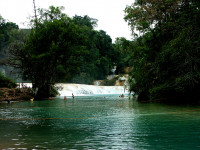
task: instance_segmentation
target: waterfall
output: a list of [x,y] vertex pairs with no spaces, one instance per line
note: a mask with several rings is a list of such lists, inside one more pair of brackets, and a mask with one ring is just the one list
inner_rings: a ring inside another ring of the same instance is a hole
[[128,94],[128,90],[125,90],[124,92],[124,87],[122,86],[97,86],[93,85],[77,84],[56,84],[56,86],[58,86],[62,87],[60,91],[59,89],[60,96],[71,96],[73,92],[74,94],[75,95],[80,96],[85,95],[102,94]]
[[[59,83],[57,83],[56,86],[58,89],[59,94],[60,92],[60,96],[71,96],[72,94],[72,93],[76,96],[90,95],[97,94],[128,94],[128,90],[127,89],[125,90],[124,86],[98,86],[94,85],[78,84]],[[24,83],[24,85],[28,87],[32,87],[32,84],[30,83]]]

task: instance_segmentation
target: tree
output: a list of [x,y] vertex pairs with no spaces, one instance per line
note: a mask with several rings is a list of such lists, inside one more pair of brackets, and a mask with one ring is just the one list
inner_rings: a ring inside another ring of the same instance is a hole
[[0,87],[3,88],[13,88],[17,87],[17,84],[15,82],[1,74],[1,71],[0,74]]
[[85,26],[91,29],[95,29],[93,28],[97,26],[97,21],[99,20],[92,18],[90,18],[90,17],[86,15],[82,17],[82,16],[75,15],[73,18],[74,23],[80,26],[84,27]]
[[95,32],[94,28],[97,24],[97,20],[89,17],[90,16],[79,16],[75,15],[72,20],[73,20],[73,22],[81,28],[83,29],[83,33],[85,37],[85,44],[87,48],[87,53],[86,51],[85,55],[79,56],[81,57],[80,62],[80,70],[69,82],[85,84],[92,84],[95,79],[96,69],[96,60],[97,60],[99,55],[98,50],[96,47],[96,30]]
[[101,80],[106,78],[105,77],[110,73],[111,68],[115,65],[114,64],[115,60],[114,53],[115,52],[112,44],[112,40],[110,36],[106,34],[106,32],[102,30],[101,30],[97,32],[97,37],[96,46],[99,51],[99,58],[97,64],[98,74],[97,79]]
[[19,26],[12,22],[6,22],[6,21],[1,15],[0,18],[0,53],[6,53],[2,51],[6,49],[4,48],[9,45],[8,44],[11,42],[10,37],[11,39],[10,35],[10,32],[12,32],[12,30],[19,29],[18,27]]
[[110,36],[106,34],[106,32],[102,30],[98,31],[94,30],[94,27],[97,26],[97,20],[89,17],[87,16],[77,16],[77,15],[73,17],[73,21],[76,25],[80,26],[83,30],[85,37],[87,49],[87,54],[81,57],[80,62],[81,60],[80,70],[71,81],[77,83],[81,83],[92,84],[94,80],[101,79],[105,79],[105,77],[109,74],[112,67],[113,66],[116,59],[115,54]]
[[200,96],[198,90],[200,86],[200,74],[199,69],[200,65],[199,48],[200,41],[199,40],[199,16],[200,12],[199,10],[200,4],[193,0],[158,1],[150,0],[137,0],[133,5],[126,8],[126,14],[125,18],[129,23],[131,25],[132,29],[136,27],[139,30],[143,32],[143,35],[135,40],[135,45],[132,53],[133,59],[133,70],[131,73],[132,78],[131,82],[131,90],[132,90],[139,95],[139,99],[165,99],[177,101],[179,99],[192,102],[196,102]]
[[19,46],[14,48],[16,51],[15,56],[17,64],[21,69],[23,74],[23,78],[32,82],[34,89],[38,89],[37,93],[36,98],[46,98],[51,96],[51,89],[54,84],[62,79],[70,79],[79,69],[80,56],[85,53],[86,47],[84,46],[85,40],[82,29],[74,23],[71,19],[61,12],[62,8],[56,7],[51,6],[48,10],[43,9],[39,9],[39,16],[37,19],[37,26],[33,20],[33,27],[29,36],[23,47]]
[[11,78],[10,70],[11,72],[12,68],[9,66],[7,66],[9,62],[9,52],[8,48],[11,42],[13,42],[14,38],[13,39],[14,35],[13,33],[17,32],[19,29],[17,24],[16,26],[16,24],[12,22],[7,22],[1,15],[0,18],[0,68],[6,69],[5,70],[5,75],[10,78]]
[[155,27],[160,25],[163,23],[170,21],[174,14],[176,14],[182,4],[186,0],[135,0],[134,4],[130,6],[127,6],[125,10],[125,14],[126,14],[124,19],[129,22],[127,23],[131,26],[133,33],[135,28],[136,29],[144,33]]
[[120,38],[116,38],[116,40],[113,46],[114,46],[114,49],[116,54],[114,55],[115,63],[116,67],[117,65],[116,73],[119,74],[124,74],[125,72],[125,68],[127,67],[131,67],[132,63],[131,62],[132,57],[131,56],[132,51],[131,51],[133,47],[133,42],[125,39],[124,37]]

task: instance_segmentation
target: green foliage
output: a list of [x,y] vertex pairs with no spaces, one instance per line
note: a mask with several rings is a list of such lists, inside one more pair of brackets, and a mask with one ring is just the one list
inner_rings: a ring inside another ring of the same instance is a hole
[[[138,26],[144,34],[134,41],[134,48],[132,52],[133,64],[133,70],[131,73],[132,80],[130,80],[131,90],[138,94],[141,100],[168,98],[170,100],[176,100],[170,97],[182,98],[184,100],[191,102],[196,102],[200,97],[199,91],[198,90],[200,86],[200,54],[199,50],[200,44],[199,38],[200,33],[199,26],[200,26],[199,19],[200,13],[199,8],[200,4],[192,0],[184,1],[180,4],[179,1],[162,1],[160,5],[154,3],[154,1],[141,0],[143,1],[136,1],[135,5],[127,8],[127,14],[126,18],[132,26]],[[141,25],[141,20],[144,20],[148,22],[155,27],[152,28],[147,28],[143,25]],[[151,16],[144,16],[145,13],[154,12]],[[166,13],[166,15],[160,16],[160,12]],[[144,13],[141,17],[137,14]],[[133,17],[137,15],[137,19]],[[161,8],[163,4],[163,10]],[[132,20],[135,23],[131,23]]]
[[39,9],[39,16],[34,20],[32,20],[33,26],[27,40],[22,41],[20,40],[11,45],[12,53],[14,57],[11,57],[11,63],[21,69],[23,75],[23,79],[31,81],[35,90],[38,89],[37,96],[39,98],[45,98],[56,94],[54,89],[52,95],[52,86],[57,82],[71,82],[92,84],[95,79],[104,79],[108,75],[113,64],[112,60],[114,60],[112,51],[113,51],[112,41],[109,35],[108,35],[103,31],[99,31],[93,30],[97,23],[97,20],[86,16],[83,17],[77,16],[70,18],[65,14],[62,13],[63,7],[56,7],[52,6],[48,9]]
[[9,79],[0,73],[0,87],[11,88],[15,88],[17,85],[15,82],[10,79]]
[[124,19],[126,20],[131,27],[133,32],[134,32],[135,29],[139,30],[139,31],[144,33],[150,30],[156,25],[158,25],[158,26],[163,23],[170,21],[171,17],[175,14],[181,5],[181,1],[179,0],[135,0],[134,4],[130,6],[127,6],[125,10],[125,14],[126,14]]
[[101,85],[106,86],[114,86],[116,82],[118,79],[118,77],[114,77],[114,78],[110,80],[106,79],[102,81],[104,82],[101,82]]
[[85,37],[85,41],[86,41],[85,45],[87,48],[85,55],[82,55],[80,59],[81,64],[80,65],[80,71],[72,78],[71,82],[80,83],[92,84],[94,80],[101,79],[105,79],[105,77],[109,74],[112,67],[114,63],[114,58],[115,56],[111,38],[110,37],[110,36],[106,34],[106,32],[101,30],[99,31],[94,30],[94,28],[97,24],[97,20],[89,17],[87,16],[82,17],[80,16],[74,16],[73,18],[73,22],[77,25],[83,29],[83,33]]
[[3,55],[6,55],[7,51],[6,52],[6,48],[12,40],[12,37],[11,32],[13,32],[13,30],[17,30],[18,29],[18,25],[14,24],[16,23],[10,22],[6,22],[4,18],[0,15],[0,59],[2,56],[1,62],[0,60],[0,65],[5,63],[5,59],[3,62],[2,58],[3,60],[5,56]]
[[0,92],[0,96],[3,96],[4,94],[1,90]]
[[80,26],[81,26],[85,27],[83,26],[88,27],[92,29],[97,26],[97,21],[99,20],[92,18],[90,18],[90,17],[86,15],[82,17],[83,16],[79,16],[75,15],[73,18],[74,23]]
[[116,54],[113,55],[114,59],[113,60],[117,68],[116,73],[117,74],[123,74],[125,73],[125,69],[126,67],[130,67],[132,64],[131,60],[132,58],[132,54],[133,42],[125,39],[126,38],[117,38],[114,44],[113,45],[114,49],[114,53]]
[[37,96],[39,98],[45,98],[51,96],[51,87],[54,83],[59,81],[68,80],[79,70],[80,60],[80,56],[83,56],[87,50],[85,44],[85,37],[83,33],[83,29],[78,26],[79,25],[74,24],[71,18],[67,17],[65,14],[61,13],[61,9],[56,7],[50,6],[49,10],[41,9],[39,10],[40,14],[37,20],[33,20],[34,27],[31,31],[29,37],[24,44],[16,43],[13,49],[15,49],[13,61],[17,62],[22,72],[24,79],[33,82],[33,89],[38,89]]
[[50,91],[50,95],[48,96],[53,97],[60,95],[59,94],[59,93],[56,87],[55,86],[51,86]]

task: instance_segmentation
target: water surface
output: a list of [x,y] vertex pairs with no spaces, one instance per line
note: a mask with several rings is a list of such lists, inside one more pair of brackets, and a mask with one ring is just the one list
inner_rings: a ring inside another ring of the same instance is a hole
[[123,98],[119,98],[118,95],[97,95],[95,96],[90,96],[76,97],[75,100],[68,97],[67,101],[62,99],[64,97],[57,98],[52,101],[19,102],[8,104],[0,104],[0,149],[18,148],[21,149],[84,149],[128,149],[141,150],[184,149],[200,149],[200,106],[177,106],[152,103],[138,103],[137,101],[128,99],[128,97]]

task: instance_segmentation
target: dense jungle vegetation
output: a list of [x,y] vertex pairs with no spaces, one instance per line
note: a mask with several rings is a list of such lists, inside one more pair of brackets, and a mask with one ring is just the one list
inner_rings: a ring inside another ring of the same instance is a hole
[[132,62],[133,68],[131,74],[131,90],[138,94],[138,100],[153,100],[157,99],[170,101],[189,102],[197,102],[200,98],[200,27],[200,2],[195,0],[136,0],[134,4],[126,7],[125,12],[126,14],[125,19],[129,24],[134,32],[135,28],[141,35],[137,37],[133,43],[132,50]]
[[38,9],[38,17],[31,21],[32,25],[31,30],[27,31],[18,29],[18,27],[15,23],[7,22],[1,17],[0,28],[0,34],[1,54],[9,51],[6,58],[9,58],[9,64],[19,69],[22,75],[23,79],[33,82],[33,87],[38,89],[38,97],[48,97],[55,82],[67,82],[91,84],[95,80],[105,79],[105,77],[111,73],[110,71],[113,66],[117,67],[116,74],[124,73],[124,68],[131,67],[130,76],[130,90],[138,95],[138,100],[157,100],[175,102],[195,102],[199,101],[200,95],[200,54],[199,50],[200,46],[200,2],[193,0],[136,0],[133,4],[125,8],[125,21],[127,21],[132,30],[134,40],[130,41],[123,38],[117,38],[113,44],[109,35],[104,31],[98,31],[94,29],[97,25],[97,20],[86,16],[75,16],[71,18],[62,12],[63,7],[56,7],[52,6],[48,9]]
[[[30,81],[33,83],[33,88],[38,91],[36,97],[41,98],[51,96],[51,91],[55,91],[53,85],[57,82],[67,82],[78,83],[93,84],[93,80],[98,80],[105,79],[111,72],[111,68],[119,64],[118,61],[126,56],[120,57],[122,52],[119,47],[112,43],[112,40],[106,32],[102,30],[98,31],[94,29],[97,24],[97,20],[89,17],[90,16],[75,16],[71,18],[62,12],[63,7],[56,7],[52,6],[48,9],[37,9],[38,17],[31,20],[32,29],[28,31],[26,30],[13,30],[5,31],[12,40],[6,46],[6,53],[4,53],[7,58],[7,64],[14,66],[15,69],[19,70],[22,75],[23,80]],[[3,24],[8,24],[5,20]],[[124,72],[121,68],[119,72]],[[123,40],[119,38],[118,41]]]

